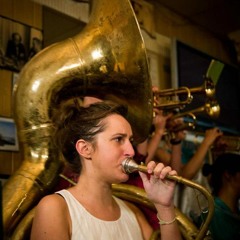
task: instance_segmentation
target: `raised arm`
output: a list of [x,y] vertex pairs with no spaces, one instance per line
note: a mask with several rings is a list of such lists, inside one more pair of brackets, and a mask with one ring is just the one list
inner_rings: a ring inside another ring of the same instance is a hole
[[153,93],[156,93],[154,96],[154,104],[153,113],[154,115],[152,124],[154,128],[154,130],[151,136],[148,141],[147,148],[147,155],[145,163],[147,164],[149,161],[153,160],[154,157],[159,146],[159,142],[163,139],[162,138],[166,131],[166,126],[167,120],[173,115],[171,114],[165,114],[162,109],[161,111],[158,107],[160,103],[160,100],[157,93],[158,93],[159,91],[158,87],[154,86],[153,87],[152,89]]
[[175,186],[175,182],[167,179],[166,178],[167,175],[177,175],[176,171],[171,169],[169,166],[166,167],[161,163],[156,164],[153,160],[147,164],[148,174],[140,172],[140,175],[143,181],[144,187],[148,197],[153,203],[157,209],[159,222],[160,223],[161,239],[166,240],[172,239],[177,240],[181,239],[180,231],[178,225],[176,221],[173,199]]
[[185,178],[190,179],[192,179],[202,167],[203,166],[205,157],[208,151],[217,138],[223,135],[223,133],[217,128],[213,128],[206,131],[205,136],[202,142],[197,149],[195,153],[189,161],[184,165],[180,174]]
[[147,147],[147,153],[146,164],[153,159],[159,146],[160,141],[161,141],[166,129],[165,130],[166,122],[170,117],[171,116],[170,114],[166,115],[163,114],[163,111],[162,111],[155,109],[154,112],[155,112],[155,116],[153,119],[154,131],[151,137],[148,142]]

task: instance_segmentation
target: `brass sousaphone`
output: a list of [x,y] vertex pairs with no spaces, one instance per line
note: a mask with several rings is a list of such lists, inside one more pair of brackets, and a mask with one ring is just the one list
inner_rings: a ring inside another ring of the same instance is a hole
[[[153,98],[145,47],[138,24],[129,0],[93,0],[91,7],[91,14],[89,22],[81,32],[73,37],[45,48],[28,62],[21,71],[19,78],[14,87],[14,118],[17,126],[18,136],[23,157],[22,165],[10,178],[3,188],[3,225],[6,237],[11,240],[26,239],[25,235],[34,214],[34,207],[43,196],[52,192],[62,168],[59,151],[53,144],[52,137],[54,123],[52,119],[53,112],[57,111],[62,103],[77,97],[91,96],[114,101],[128,105],[129,112],[128,118],[132,126],[136,144],[146,139],[151,128],[153,107]],[[186,228],[192,224],[185,224]]]
[[3,188],[3,222],[5,234],[10,236],[21,220],[42,197],[52,190],[61,169],[61,164],[59,152],[52,144],[52,134],[53,130],[52,113],[59,108],[60,103],[75,97],[92,96],[115,101],[128,105],[129,111],[129,120],[132,125],[136,142],[141,142],[147,137],[152,121],[152,93],[145,47],[136,18],[129,0],[94,0],[91,6],[91,16],[89,22],[83,30],[75,36],[66,40],[52,45],[44,49],[25,65],[20,74],[19,79],[14,87],[14,118],[17,126],[20,145],[23,153],[23,161],[21,166],[10,178]]

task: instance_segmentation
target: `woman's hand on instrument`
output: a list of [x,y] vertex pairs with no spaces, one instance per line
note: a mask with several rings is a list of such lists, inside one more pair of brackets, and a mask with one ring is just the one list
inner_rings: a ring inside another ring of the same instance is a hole
[[163,135],[165,131],[166,128],[165,128],[167,120],[173,115],[171,114],[164,115],[163,111],[161,110],[159,110],[155,108],[154,109],[155,116],[153,118],[153,124],[155,128],[155,134],[159,134]]
[[222,131],[218,128],[216,127],[217,128],[208,129],[205,134],[205,137],[203,141],[210,147],[217,139],[218,138],[222,136],[223,135]]
[[173,198],[176,182],[171,180],[167,179],[166,175],[177,175],[176,171],[171,169],[171,167],[167,166],[165,166],[161,163],[155,163],[154,161],[150,161],[147,166],[148,172],[148,174],[147,174],[140,172],[139,173],[142,179],[144,187],[148,197],[154,204],[158,204],[163,206],[168,207],[172,205]]
[[178,119],[174,119],[167,122],[167,126],[169,130],[169,132],[173,133],[172,134],[172,137],[173,141],[177,141],[176,142],[180,141],[180,142],[185,139],[186,135],[186,132],[184,126],[184,120],[181,118],[176,118]]

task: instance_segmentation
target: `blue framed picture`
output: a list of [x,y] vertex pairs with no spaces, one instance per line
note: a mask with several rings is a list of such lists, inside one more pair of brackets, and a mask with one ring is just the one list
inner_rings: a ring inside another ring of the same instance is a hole
[[17,135],[17,131],[16,126],[13,119],[10,118],[0,117],[0,150],[3,151],[19,151],[19,147]]

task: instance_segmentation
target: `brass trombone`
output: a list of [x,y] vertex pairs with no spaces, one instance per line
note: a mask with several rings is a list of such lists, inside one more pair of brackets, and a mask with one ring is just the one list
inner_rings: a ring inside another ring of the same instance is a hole
[[[153,107],[163,110],[177,109],[181,109],[185,107],[186,104],[190,104],[191,103],[193,98],[192,94],[197,93],[201,93],[205,94],[208,99],[210,99],[214,98],[215,94],[215,86],[213,82],[210,78],[206,78],[204,79],[204,83],[202,86],[193,88],[183,87],[182,87],[175,89],[167,89],[153,92],[154,97],[157,98],[168,98],[165,103],[163,102]],[[185,96],[184,100],[179,100],[178,97],[181,96]],[[171,98],[170,100],[168,99]]]

